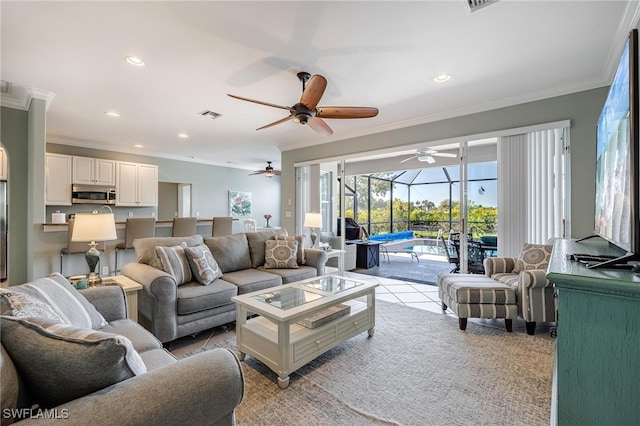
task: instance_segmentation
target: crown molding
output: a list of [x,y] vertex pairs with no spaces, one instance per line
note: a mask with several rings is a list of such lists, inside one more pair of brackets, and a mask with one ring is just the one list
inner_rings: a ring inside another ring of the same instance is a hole
[[37,99],[44,100],[46,109],[47,111],[56,94],[46,90],[32,87],[12,86],[11,89],[11,93],[2,93],[0,100],[0,106],[21,110],[28,111],[32,99]]

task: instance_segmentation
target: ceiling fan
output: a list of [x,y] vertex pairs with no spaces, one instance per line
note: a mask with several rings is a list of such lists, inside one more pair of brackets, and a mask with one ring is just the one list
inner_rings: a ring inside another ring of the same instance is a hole
[[250,175],[265,174],[265,177],[266,176],[270,178],[274,176],[280,176],[281,174],[280,170],[275,170],[271,165],[272,161],[267,161],[267,167],[263,170],[258,170],[253,173],[248,174]]
[[299,103],[289,107],[251,99],[229,94],[227,96],[242,100],[286,110],[290,112],[289,116],[266,125],[259,128],[257,130],[263,129],[292,120],[301,124],[308,124],[314,131],[323,136],[329,136],[334,132],[323,119],[327,118],[332,119],[343,119],[366,118],[375,117],[378,113],[378,109],[371,107],[357,107],[341,106],[319,107],[317,106],[326,88],[327,80],[322,76],[317,74],[312,76],[306,72],[300,72],[296,75],[302,83],[302,87],[303,91]]
[[458,155],[454,153],[442,152],[438,152],[437,150],[426,148],[421,148],[416,151],[416,154],[399,162],[401,163],[417,158],[421,162],[427,162],[428,164],[432,164],[436,161],[434,157],[443,157],[454,158]]

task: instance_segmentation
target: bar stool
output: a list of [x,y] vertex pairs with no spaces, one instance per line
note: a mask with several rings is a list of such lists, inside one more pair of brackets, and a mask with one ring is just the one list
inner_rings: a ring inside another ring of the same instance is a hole
[[[73,232],[74,225],[75,219],[68,219],[67,247],[60,250],[60,272],[64,277],[63,268],[63,256],[67,256],[73,254],[84,254],[89,250],[89,245],[85,242],[74,242],[71,240]],[[96,248],[100,251],[104,251],[104,248],[100,249],[99,244]]]
[[174,217],[173,221],[172,234],[173,237],[190,236],[197,234],[197,217]]
[[232,233],[233,217],[214,217],[213,219],[212,232],[212,236],[217,237],[215,236],[220,236],[231,235]]
[[131,217],[126,219],[125,228],[125,241],[116,245],[115,250],[115,273],[118,274],[118,250],[126,250],[134,248],[133,243],[135,239],[151,237],[155,236],[156,219],[154,217],[146,218],[133,218]]

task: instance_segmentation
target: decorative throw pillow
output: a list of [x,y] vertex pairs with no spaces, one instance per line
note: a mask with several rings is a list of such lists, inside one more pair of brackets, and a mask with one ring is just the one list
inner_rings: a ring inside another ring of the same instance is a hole
[[547,269],[551,257],[552,245],[534,244],[524,244],[524,245],[519,257],[516,261],[515,266],[512,272],[515,273],[519,273],[525,270],[543,269]]
[[173,276],[178,286],[190,282],[192,279],[192,275],[190,267],[185,254],[186,243],[182,243],[179,245],[168,247],[162,246],[158,246],[155,248],[157,256],[160,262],[162,270]]
[[293,237],[291,236],[278,236],[274,237],[275,240],[296,241],[298,242],[297,257],[297,263],[302,265],[306,264],[306,260],[305,256],[304,245],[305,237],[302,235]]
[[50,305],[24,293],[15,292],[5,289],[0,289],[1,309],[1,314],[11,316],[18,318],[25,318],[30,317],[48,319],[60,323],[65,322],[51,307]]
[[265,243],[265,269],[289,269],[298,268],[297,259],[298,241],[276,240],[267,240]]
[[119,335],[88,329],[79,328],[66,324],[60,324],[53,321],[33,318],[28,320],[2,316],[0,320],[2,330],[1,341],[19,371],[35,403],[39,404],[41,408],[50,408],[99,390],[116,383],[146,372],[146,366],[127,338]]
[[[66,324],[70,324],[77,327],[86,328],[99,329],[107,325],[107,322],[94,306],[59,273],[53,273],[48,277],[35,280],[25,284],[11,287],[11,292],[26,294],[50,306],[53,310]],[[5,311],[3,306],[2,315],[14,315]]]
[[206,244],[194,247],[186,247],[185,252],[186,256],[192,271],[193,275],[200,284],[207,285],[211,284],[214,280],[223,276],[222,272]]

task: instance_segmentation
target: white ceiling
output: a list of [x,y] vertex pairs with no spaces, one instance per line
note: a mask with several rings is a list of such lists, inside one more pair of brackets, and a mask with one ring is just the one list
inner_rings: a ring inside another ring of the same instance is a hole
[[[638,1],[547,1],[502,0],[471,14],[464,0],[400,2],[367,1],[199,2],[57,2],[1,1],[1,78],[12,83],[14,92],[21,87],[38,88],[55,93],[47,114],[47,141],[52,142],[253,169],[264,168],[268,159],[278,168],[281,150],[330,142],[464,114],[609,85],[629,29],[638,24]],[[335,134],[323,138],[307,127],[290,121],[261,131],[254,129],[287,116],[287,111],[232,99],[227,93],[287,106],[298,102],[302,88],[295,74],[301,70],[325,76],[329,83],[319,106],[349,105],[379,107],[379,116],[370,119],[326,120]],[[136,68],[123,61],[126,55],[141,56],[148,66]],[[441,72],[453,75],[448,83],[436,84],[432,78]],[[223,115],[215,121],[197,114],[206,109]],[[120,118],[107,117],[105,111],[119,111]],[[176,137],[181,131],[190,136],[185,140]]]

